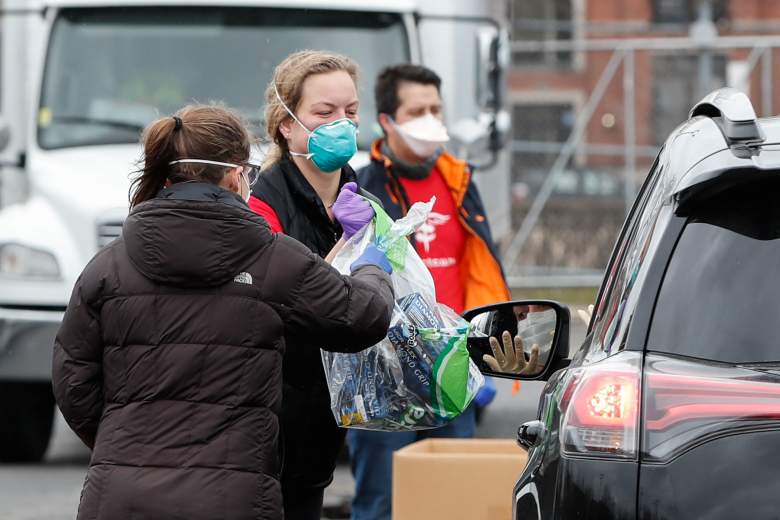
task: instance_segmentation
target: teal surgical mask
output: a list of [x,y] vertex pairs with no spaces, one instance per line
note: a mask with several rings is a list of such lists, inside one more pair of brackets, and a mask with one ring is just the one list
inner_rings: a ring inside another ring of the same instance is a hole
[[357,126],[351,119],[343,118],[319,126],[313,130],[308,130],[282,100],[274,84],[276,96],[290,115],[308,134],[307,153],[290,152],[291,155],[304,157],[312,161],[319,170],[328,173],[339,171],[354,155],[357,151]]

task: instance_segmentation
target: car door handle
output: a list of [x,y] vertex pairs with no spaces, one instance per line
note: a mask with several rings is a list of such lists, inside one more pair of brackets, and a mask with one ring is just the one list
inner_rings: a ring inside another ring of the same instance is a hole
[[538,420],[527,422],[520,426],[517,433],[517,441],[520,446],[526,449],[530,449],[539,445],[544,437],[546,430],[544,423]]

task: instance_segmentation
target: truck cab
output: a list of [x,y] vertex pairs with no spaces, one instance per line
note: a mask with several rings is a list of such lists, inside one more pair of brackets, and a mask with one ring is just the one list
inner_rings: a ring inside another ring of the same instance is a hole
[[[274,66],[292,51],[308,48],[325,49],[351,56],[361,67],[359,152],[351,162],[355,168],[367,163],[370,143],[380,135],[373,98],[373,80],[383,67],[400,62],[422,62],[442,75],[447,122],[455,139],[453,150],[477,166],[477,179],[499,236],[509,231],[508,158],[502,144],[510,124],[502,105],[502,74],[507,54],[505,30],[490,17],[505,14],[499,2],[458,1],[432,7],[413,0],[378,1],[272,1],[250,0],[217,1],[5,0],[2,12],[2,72],[0,124],[0,424],[0,460],[31,461],[44,456],[52,428],[54,406],[50,388],[51,350],[73,284],[87,262],[102,247],[120,235],[127,212],[131,182],[142,152],[138,137],[146,124],[189,103],[218,101],[240,111],[262,138],[264,93]],[[262,160],[263,144],[255,151]]]

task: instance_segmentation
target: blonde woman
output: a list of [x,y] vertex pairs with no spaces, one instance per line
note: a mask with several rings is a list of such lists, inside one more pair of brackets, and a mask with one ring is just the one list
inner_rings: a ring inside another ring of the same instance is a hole
[[[292,54],[277,66],[266,92],[265,116],[267,133],[273,144],[257,184],[253,188],[249,206],[266,219],[275,232],[286,234],[300,241],[320,257],[327,257],[341,238],[349,238],[375,215],[369,204],[357,196],[356,174],[346,163],[357,150],[356,137],[358,118],[357,66],[347,57],[323,51],[303,51]],[[290,520],[319,520],[324,488],[331,483],[337,456],[343,446],[345,431],[337,427],[330,408],[330,400],[320,356],[313,346],[321,346],[322,339],[314,335],[303,335],[288,344],[284,359],[282,424],[285,449],[285,460],[282,481],[286,518]]]

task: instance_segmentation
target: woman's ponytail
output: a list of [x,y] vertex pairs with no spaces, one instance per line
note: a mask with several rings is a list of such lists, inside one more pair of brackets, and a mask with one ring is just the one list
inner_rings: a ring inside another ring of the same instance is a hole
[[131,208],[155,197],[168,181],[173,185],[179,182],[194,181],[220,184],[229,167],[187,163],[173,165],[169,163],[181,159],[203,159],[227,163],[241,164],[249,160],[252,138],[241,116],[222,105],[189,105],[179,110],[174,116],[159,119],[147,125],[142,138],[144,152],[139,170],[131,186]]
[[144,132],[142,139],[144,148],[143,165],[137,172],[137,176],[131,184],[131,208],[154,197],[165,185],[170,169],[169,163],[177,158],[175,147],[173,142],[182,125],[179,116],[160,118],[148,125]]

